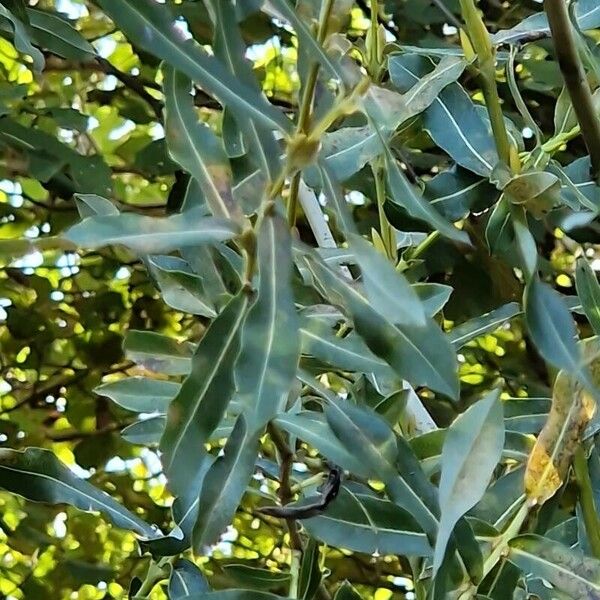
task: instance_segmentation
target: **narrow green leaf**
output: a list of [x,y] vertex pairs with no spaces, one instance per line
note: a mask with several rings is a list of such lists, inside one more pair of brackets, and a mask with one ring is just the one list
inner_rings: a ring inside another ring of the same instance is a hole
[[119,210],[110,200],[94,194],[75,194],[74,196],[77,206],[79,214],[82,219],[96,215],[102,216],[119,215]]
[[302,353],[311,355],[333,366],[346,370],[365,373],[376,372],[389,373],[390,369],[388,365],[372,353],[361,338],[353,332],[341,338],[335,335],[330,325],[325,319],[305,318],[301,326],[301,339]]
[[170,490],[177,495],[182,494],[194,473],[199,470],[206,456],[204,444],[208,442],[212,433],[220,423],[235,389],[233,374],[233,366],[239,352],[240,344],[240,331],[248,302],[247,295],[242,292],[231,300],[218,317],[213,321],[201,340],[192,359],[192,369],[169,408],[167,425],[160,445],[164,470],[169,482]]
[[32,30],[32,34],[37,45],[51,51],[61,57],[73,60],[88,60],[96,56],[96,50],[69,22],[55,14],[35,9],[27,8],[27,14]]
[[194,273],[186,262],[180,258],[172,256],[155,255],[148,258],[146,264],[154,277],[160,289],[162,297],[166,304],[177,310],[207,317],[213,318],[217,315],[217,311],[205,294],[201,278]]
[[136,376],[122,379],[100,385],[93,390],[96,394],[107,397],[120,406],[133,412],[142,413],[150,413],[155,412],[166,414],[169,403],[177,394],[181,387],[179,383]]
[[509,200],[503,195],[493,209],[487,223],[485,233],[486,241],[490,250],[493,254],[500,255],[506,252],[511,248],[514,238],[514,229],[512,225],[510,206]]
[[531,534],[515,537],[510,543],[509,559],[514,563],[527,575],[541,577],[572,598],[600,600],[600,561],[586,556],[582,553],[562,544],[540,536]]
[[244,84],[229,73],[219,60],[209,54],[193,40],[184,40],[175,26],[174,17],[167,7],[150,0],[124,0],[116,4],[111,0],[99,0],[99,5],[115,22],[133,43],[164,60],[199,84],[206,92],[214,96],[222,103],[254,117],[269,127],[288,133],[292,131],[293,125],[282,112],[270,104],[260,93]]
[[500,458],[504,444],[504,428],[502,406],[499,400],[499,390],[490,393],[483,399],[477,402],[455,420],[449,428],[444,443],[442,455],[442,470],[439,497],[441,512],[440,526],[436,542],[434,557],[434,570],[439,569],[445,554],[448,541],[458,520],[481,499],[489,483],[495,468]]
[[586,315],[596,335],[600,335],[600,286],[595,273],[583,257],[577,262],[576,275],[576,289]]
[[256,298],[244,323],[242,334],[242,350],[236,364],[235,377],[239,400],[245,407],[249,430],[257,430],[265,426],[269,420],[282,410],[296,373],[300,349],[298,325],[291,282],[292,274],[291,238],[287,224],[275,212],[265,214],[258,229],[258,240],[257,257],[259,275]]
[[369,471],[363,463],[350,452],[346,448],[335,436],[331,427],[322,414],[311,411],[307,411],[294,414],[288,413],[277,416],[274,423],[292,435],[296,436],[316,449],[330,461],[362,477],[369,477]]
[[506,430],[528,434],[538,434],[544,425],[546,421],[551,408],[552,400],[549,398],[511,398],[503,401],[505,420],[505,426]]
[[29,35],[25,26],[16,16],[0,3],[0,17],[9,21],[14,35],[14,44],[16,49],[21,53],[29,55],[32,59],[34,70],[39,73],[44,69],[45,62],[43,54],[36,48],[32,44]]
[[166,424],[166,416],[160,415],[140,420],[122,429],[120,433],[122,438],[126,441],[132,444],[148,446],[158,445],[163,434]]
[[456,397],[458,383],[456,374],[457,370],[456,357],[444,335],[436,324],[431,321],[426,327],[405,326],[396,327],[374,310],[365,296],[340,273],[329,268],[312,255],[305,261],[315,279],[335,302],[345,308],[352,318],[357,332],[364,340],[373,353],[386,361],[402,379],[406,379],[415,386],[426,385],[451,397]]
[[393,201],[408,212],[411,216],[425,222],[444,236],[459,243],[469,245],[470,241],[467,233],[456,228],[442,217],[428,201],[416,192],[398,165],[389,148],[385,144],[384,151],[388,188]]
[[377,497],[369,493],[360,493],[343,486],[336,499],[323,514],[303,521],[303,525],[311,535],[328,545],[366,554],[400,554],[404,556],[431,556],[433,550],[415,520],[404,510],[394,503]]
[[421,302],[424,310],[427,317],[432,317],[441,311],[448,301],[453,291],[453,287],[442,284],[434,283],[418,283],[412,285],[413,290],[415,291]]
[[[443,149],[459,164],[465,168],[485,177],[489,176],[498,161],[498,157],[493,139],[486,124],[477,111],[475,105],[459,83],[450,83],[437,95],[429,108],[423,113],[422,120],[423,126],[437,144]],[[417,84],[419,80],[434,68],[432,61],[424,56],[403,54],[397,56],[390,63],[390,76],[393,83],[401,92],[405,92]]]
[[498,199],[500,193],[489,181],[455,165],[454,167],[437,175],[425,183],[423,194],[426,200],[445,218],[450,221],[456,221],[467,217],[470,212],[480,212],[494,205]]
[[[232,75],[236,76],[243,84],[260,92],[260,87],[254,74],[252,64],[246,60],[246,48],[236,20],[236,8],[231,0],[211,0],[215,15],[215,32],[214,47],[215,55],[221,59]],[[255,162],[263,174],[267,176],[266,181],[275,181],[280,168],[278,157],[280,153],[279,147],[272,133],[258,120],[252,118],[248,119],[246,111],[241,112],[235,111],[236,122],[250,146],[249,158]],[[226,111],[226,115],[232,114]]]
[[130,530],[149,538],[156,537],[158,531],[134,515],[110,496],[74,474],[68,467],[61,463],[54,453],[48,450],[37,448],[29,448],[23,451],[4,448],[0,450],[0,487],[33,501],[51,504],[67,504],[85,511],[99,511],[111,520],[118,527]]
[[531,279],[526,289],[524,302],[525,306],[525,316],[530,335],[536,347],[545,360],[557,367],[572,372],[581,371],[580,352],[577,343],[577,334],[575,325],[568,309],[556,291],[536,276]]
[[313,35],[307,23],[297,15],[295,10],[288,0],[269,0],[269,4],[284,20],[288,21],[295,30],[301,42],[306,48],[310,50],[312,58],[318,61],[329,76],[343,83],[345,78],[342,70],[336,65]]
[[298,581],[298,600],[312,600],[321,582],[322,577],[319,562],[319,546],[317,542],[314,538],[310,538],[303,552]]
[[182,600],[187,597],[200,592],[208,592],[210,588],[203,574],[197,566],[189,560],[182,558],[178,558],[172,565],[169,579],[168,590],[169,600]]
[[366,293],[373,308],[389,321],[397,325],[401,324],[421,326],[426,326],[427,319],[424,309],[419,297],[401,272],[396,270],[390,262],[371,245],[358,235],[349,235],[350,248],[353,252],[360,267]]
[[336,403],[328,402],[325,407],[325,413],[327,420],[340,442],[386,484],[387,493],[393,501],[412,515],[426,533],[433,536],[437,528],[437,519],[419,495],[396,471],[395,464],[398,453],[395,435],[389,426],[380,416],[373,412],[340,399]]
[[[528,38],[533,36],[537,37],[551,34],[546,14],[542,11],[525,19],[511,29],[501,30],[492,36],[492,41],[498,45],[518,42],[519,40]],[[580,0],[575,6],[575,14],[578,26],[581,30],[593,29],[600,26],[600,7],[595,0]]]
[[255,433],[248,431],[243,413],[238,418],[231,434],[223,450],[223,456],[219,457],[209,469],[203,481],[199,499],[199,505],[202,509],[199,513],[192,533],[193,546],[196,551],[200,551],[203,547],[215,543],[221,534],[231,522],[253,473],[258,452],[259,438],[261,432]]
[[232,187],[233,177],[228,159],[221,142],[207,125],[199,121],[191,94],[191,81],[184,75],[168,65],[163,65],[164,80],[163,87],[165,98],[165,134],[170,156],[191,174],[200,184],[205,200],[214,216],[229,218],[240,221],[241,213],[233,198]]
[[124,350],[128,358],[147,369],[169,375],[185,375],[189,373],[194,346],[189,342],[179,343],[175,339],[150,331],[129,330],[126,335],[124,342]]
[[80,223],[73,226],[63,234],[64,238],[79,246],[92,249],[115,244],[123,245],[140,254],[149,254],[164,253],[181,248],[199,245],[203,243],[223,241],[233,238],[237,233],[237,228],[233,222],[221,218],[203,217],[199,214],[187,213],[161,218],[146,216],[133,213],[125,213],[117,215],[87,217]]
[[[402,124],[411,118],[423,112],[429,107],[444,88],[458,79],[468,64],[462,57],[448,56],[443,58],[431,71],[415,82],[413,86],[400,95],[388,89],[371,86],[365,97],[365,102],[369,103],[368,111],[374,120],[387,129],[394,131]],[[403,54],[391,54],[388,59],[388,66],[391,74],[395,72],[397,68],[396,61],[403,62]]]
[[490,312],[468,321],[454,328],[448,333],[448,337],[455,349],[459,349],[466,344],[484,334],[493,332],[514,317],[521,313],[521,307],[516,303],[509,303]]
[[264,590],[279,589],[284,585],[289,584],[291,576],[289,572],[281,572],[265,569],[253,567],[243,564],[224,564],[223,570],[227,576],[234,580],[236,583],[255,590]]

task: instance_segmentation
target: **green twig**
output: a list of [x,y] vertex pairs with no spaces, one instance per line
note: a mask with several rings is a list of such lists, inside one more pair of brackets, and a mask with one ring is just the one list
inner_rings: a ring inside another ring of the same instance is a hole
[[505,123],[500,99],[497,88],[495,76],[495,52],[491,42],[489,34],[475,4],[475,0],[460,0],[461,11],[469,38],[477,57],[477,63],[479,70],[479,78],[491,124],[494,137],[499,157],[505,164],[510,165],[511,147]]
[[585,451],[583,447],[579,446],[575,452],[573,464],[575,476],[579,490],[579,499],[582,511],[587,536],[593,555],[600,560],[600,524],[595,504],[591,481],[589,474]]
[[578,51],[577,44],[569,16],[565,0],[544,0],[544,6],[548,19],[558,61],[577,119],[581,127],[581,131],[591,159],[592,170],[591,175],[596,182],[600,185],[600,121],[596,115],[593,102],[592,93]]
[[[297,133],[304,134],[308,133],[311,117],[320,64],[315,60],[310,66],[302,97],[297,124]],[[289,224],[293,227],[295,223],[297,209],[301,174],[299,169],[293,176],[291,183],[287,211],[287,216]],[[319,22],[317,34],[317,41],[322,45],[326,41],[329,20],[332,12],[335,0],[327,0],[323,3],[319,18]]]

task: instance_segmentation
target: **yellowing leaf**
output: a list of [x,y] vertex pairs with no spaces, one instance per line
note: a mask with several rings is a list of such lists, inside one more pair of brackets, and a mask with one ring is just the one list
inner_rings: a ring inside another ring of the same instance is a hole
[[[574,453],[580,441],[582,434],[595,412],[595,403],[592,397],[574,377],[565,371],[560,371],[554,383],[552,405],[548,419],[542,430],[530,455],[525,474],[525,487],[528,498],[534,503],[542,504],[552,497],[564,481]],[[595,358],[600,350],[600,343],[596,338],[584,342],[584,357],[590,364],[594,382],[600,379],[596,373],[600,364],[600,358]]]

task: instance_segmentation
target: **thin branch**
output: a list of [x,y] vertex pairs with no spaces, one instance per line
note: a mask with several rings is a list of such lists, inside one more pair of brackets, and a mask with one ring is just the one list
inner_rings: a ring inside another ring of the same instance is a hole
[[587,148],[590,155],[592,168],[591,175],[596,182],[600,185],[600,121],[596,115],[591,91],[584,68],[579,56],[576,40],[565,0],[545,0],[544,4],[560,69],[564,79]]

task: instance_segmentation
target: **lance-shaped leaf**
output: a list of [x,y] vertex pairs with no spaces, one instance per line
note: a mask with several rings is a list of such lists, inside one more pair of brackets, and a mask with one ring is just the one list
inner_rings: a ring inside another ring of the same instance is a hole
[[456,228],[439,214],[425,198],[417,193],[397,163],[388,146],[383,142],[388,187],[391,197],[394,202],[407,211],[410,216],[425,222],[444,236],[461,244],[470,244],[469,237],[467,233]]
[[156,281],[162,293],[163,298],[166,304],[180,311],[212,318],[216,316],[216,309],[206,295],[204,291],[202,279],[192,271],[187,262],[179,257],[160,255],[155,255],[147,258],[146,264]]
[[182,600],[187,597],[191,596],[200,592],[207,592],[211,590],[205,577],[198,567],[192,561],[182,558],[178,558],[172,565],[169,579],[168,590],[169,600]]
[[165,134],[170,156],[191,174],[200,184],[204,198],[214,216],[232,218],[239,221],[241,217],[240,211],[233,199],[232,186],[233,177],[228,159],[221,142],[207,125],[199,121],[194,105],[189,78],[169,65],[164,65],[163,70],[164,79],[163,88],[165,96]]
[[239,564],[227,564],[223,565],[223,570],[228,577],[232,579],[238,584],[254,590],[264,590],[279,589],[284,585],[289,585],[291,574],[288,572],[281,572],[260,568],[252,567],[241,563]]
[[566,306],[559,295],[555,290],[535,276],[531,280],[526,289],[525,298],[525,316],[530,335],[540,354],[549,362],[555,366],[573,372],[581,371],[580,352],[577,343],[577,334],[573,320]]
[[216,543],[220,535],[231,522],[253,473],[258,452],[258,445],[260,432],[255,433],[248,430],[243,413],[238,418],[231,434],[223,450],[223,455],[218,458],[209,469],[204,478],[199,498],[199,511],[192,535],[194,550],[199,551],[207,545]]
[[37,45],[51,51],[59,56],[73,60],[87,60],[96,55],[96,50],[69,22],[55,14],[39,10],[27,8],[26,12],[31,28],[32,35]]
[[366,293],[371,304],[384,318],[395,324],[413,324],[417,326],[426,326],[427,317],[420,299],[403,274],[396,270],[390,262],[371,245],[358,235],[351,235],[349,239],[351,248],[360,267]]
[[367,492],[361,493],[348,487],[343,487],[335,501],[331,503],[323,514],[303,521],[303,525],[312,536],[331,546],[368,554],[400,554],[406,556],[429,556],[433,553],[426,536],[412,517],[396,504]]
[[28,448],[23,451],[4,448],[0,450],[0,487],[33,501],[54,504],[67,504],[85,511],[99,511],[112,521],[118,527],[134,531],[142,536],[150,538],[155,537],[158,531],[137,517],[110,496],[74,474],[68,467],[61,463],[54,453],[48,450],[37,448]]
[[[485,177],[489,176],[497,162],[498,158],[493,139],[486,124],[468,95],[458,83],[452,83],[444,88],[435,98],[430,107],[423,113],[422,120],[423,126],[438,146],[445,150],[457,163],[465,168]],[[390,76],[394,85],[401,91],[405,92],[417,83],[419,79],[432,70],[434,66],[430,59],[422,56],[404,54],[396,56],[390,63]]]
[[292,435],[296,436],[316,449],[330,461],[360,476],[369,477],[369,470],[336,438],[330,426],[322,414],[312,411],[306,411],[295,414],[289,413],[278,416],[274,422],[280,427]]
[[288,21],[295,31],[304,46],[311,51],[311,55],[318,61],[329,76],[343,82],[344,78],[343,72],[334,62],[315,38],[306,22],[298,16],[289,0],[269,0],[268,3],[282,19]]
[[7,20],[10,24],[14,38],[14,44],[16,49],[23,53],[28,55],[32,58],[34,70],[39,73],[43,70],[45,62],[43,54],[36,48],[32,44],[29,35],[25,26],[21,20],[5,7],[0,4],[0,17]]
[[353,320],[357,332],[364,340],[373,353],[387,362],[402,379],[406,379],[415,386],[426,385],[439,392],[455,397],[457,393],[457,366],[456,357],[444,335],[434,321],[429,321],[426,327],[404,326],[395,326],[373,309],[370,303],[357,287],[349,282],[342,274],[331,269],[312,255],[306,258],[306,263],[314,278],[324,293],[346,310]]
[[504,428],[502,408],[499,398],[499,391],[495,390],[473,405],[456,419],[448,429],[444,443],[442,454],[442,469],[439,496],[441,511],[440,525],[434,553],[434,570],[440,569],[450,537],[458,520],[481,499],[489,483],[495,468],[500,458],[504,444]]
[[[236,8],[231,0],[211,0],[215,16],[215,26],[214,49],[215,55],[220,58],[231,73],[244,84],[260,92],[260,87],[253,71],[252,64],[246,60],[246,48],[236,18]],[[272,181],[276,179],[280,167],[278,158],[280,153],[279,147],[271,131],[265,128],[261,121],[253,118],[247,118],[246,111],[240,113],[233,108],[237,126],[241,129],[250,146],[249,159],[254,160],[268,180]]]
[[551,408],[552,400],[549,398],[543,398],[510,398],[503,401],[505,420],[505,427],[507,431],[512,431],[527,434],[538,434],[541,430],[546,422]]
[[128,213],[107,216],[89,217],[67,230],[63,237],[79,246],[91,249],[117,244],[126,246],[140,255],[166,253],[181,248],[196,246],[200,244],[228,240],[234,237],[238,231],[236,225],[230,220],[203,216],[199,213],[192,212],[160,218]]
[[583,555],[581,551],[574,550],[560,543],[538,535],[526,534],[514,538],[510,543],[509,560],[518,566],[525,574],[543,578],[571,598],[600,600],[600,561]]
[[453,287],[442,284],[434,283],[418,283],[411,286],[421,301],[425,313],[428,317],[432,317],[442,310],[448,301],[453,291]]
[[281,217],[269,210],[263,217],[257,233],[258,237],[257,245],[258,279],[256,299],[249,312],[243,328],[242,339],[242,350],[236,365],[235,377],[240,401],[245,407],[249,428],[260,429],[282,409],[295,376],[299,357],[300,347],[298,324],[291,284],[292,271],[291,240],[289,229]]
[[472,211],[482,211],[494,205],[498,198],[500,192],[486,180],[466,170],[455,166],[452,168],[437,175],[425,184],[423,195],[440,214],[450,221],[456,221],[464,218]]
[[428,535],[433,536],[437,529],[437,519],[426,502],[408,482],[397,472],[395,464],[398,454],[398,449],[395,436],[388,424],[377,413],[341,400],[334,402],[328,402],[325,408],[325,413],[327,420],[340,442],[385,483],[387,492],[391,500],[410,513]]
[[490,312],[468,321],[456,327],[449,332],[448,336],[454,348],[459,349],[467,343],[482,335],[492,332],[517,315],[521,313],[521,307],[516,303],[509,303]]
[[[552,404],[548,418],[530,455],[525,476],[525,486],[528,497],[540,505],[554,495],[564,481],[574,453],[581,441],[582,434],[593,416],[596,406],[592,397],[573,375],[565,371],[560,371],[554,382]],[[597,356],[600,349],[595,337],[584,343],[584,356],[590,360]]]
[[[533,38],[550,35],[550,30],[547,18],[544,12],[542,11],[537,14],[531,16],[525,19],[513,28],[499,31],[491,37],[495,44],[505,44],[517,42],[522,39]],[[600,5],[594,0],[581,0],[575,4],[575,15],[579,28],[583,30],[592,29],[600,26]]]
[[288,133],[292,131],[293,125],[282,112],[270,104],[262,94],[242,83],[228,71],[218,59],[210,55],[193,40],[184,40],[175,26],[175,19],[167,7],[150,0],[124,0],[116,4],[111,0],[99,0],[100,6],[117,24],[131,41],[152,54],[164,60],[196,82],[208,93],[215,96],[220,102],[256,118],[269,127]]
[[166,424],[166,417],[162,415],[142,419],[122,429],[120,433],[122,438],[126,441],[133,444],[149,446],[156,445],[159,443]]
[[120,406],[133,412],[142,413],[150,413],[155,412],[166,414],[169,403],[177,394],[181,387],[179,383],[136,376],[122,379],[100,385],[93,390],[96,394],[107,397]]
[[247,295],[243,291],[231,300],[218,317],[213,321],[201,340],[192,359],[192,369],[169,408],[167,426],[160,445],[163,454],[162,459],[165,473],[168,478],[171,491],[177,495],[183,493],[194,473],[199,470],[206,457],[204,446],[209,440],[211,434],[221,421],[234,390],[233,366],[239,352],[240,344],[240,331],[248,302]]
[[213,457],[209,455],[202,465],[200,470],[193,475],[183,493],[174,500],[171,511],[175,527],[168,535],[156,538],[142,543],[141,545],[155,556],[173,556],[190,548],[193,528],[199,512],[199,496],[203,480],[208,470],[213,463]]
[[194,351],[194,345],[188,342],[180,343],[175,339],[150,331],[129,330],[126,335],[124,342],[124,349],[126,356],[138,364],[150,370],[170,375],[187,375],[191,367],[191,357]]
[[595,273],[591,268],[586,260],[582,258],[578,261],[576,271],[576,289],[586,315],[596,335],[600,335],[600,285],[596,277]]
[[311,537],[303,551],[298,581],[298,600],[312,600],[321,582],[322,576],[319,563],[319,545],[315,539]]
[[301,339],[302,353],[310,355],[328,364],[341,369],[366,373],[374,372],[379,373],[390,373],[390,368],[385,362],[374,355],[357,334],[351,333],[343,338],[335,335],[330,325],[325,319],[305,318],[301,326]]

